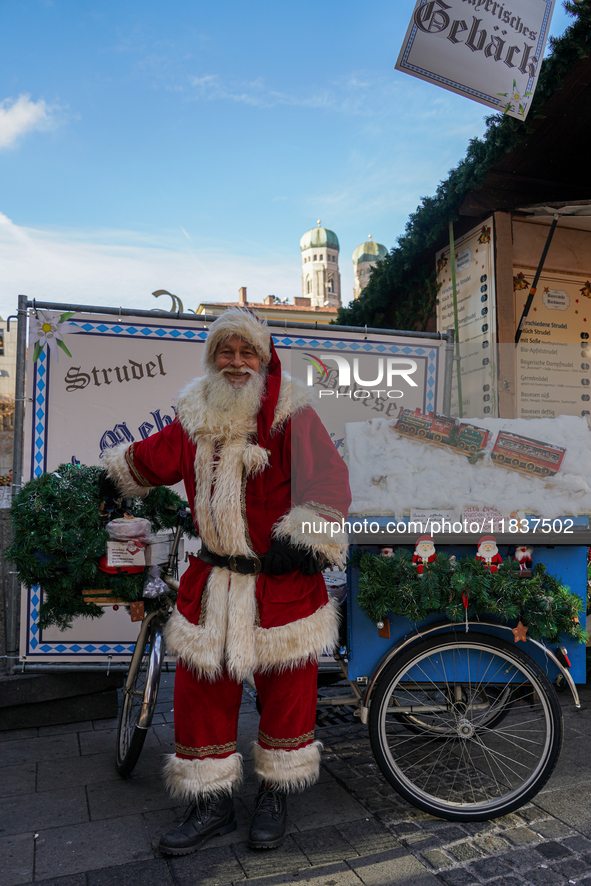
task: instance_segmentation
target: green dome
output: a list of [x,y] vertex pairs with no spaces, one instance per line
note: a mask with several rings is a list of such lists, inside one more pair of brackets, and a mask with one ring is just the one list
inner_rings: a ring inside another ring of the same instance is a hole
[[385,246],[372,240],[369,240],[362,244],[355,249],[352,259],[354,264],[371,261],[374,262],[383,259],[388,255],[388,251]]
[[319,226],[308,231],[303,235],[300,241],[300,247],[302,251],[312,248],[320,248],[327,247],[339,251],[339,240],[334,232],[319,225]]

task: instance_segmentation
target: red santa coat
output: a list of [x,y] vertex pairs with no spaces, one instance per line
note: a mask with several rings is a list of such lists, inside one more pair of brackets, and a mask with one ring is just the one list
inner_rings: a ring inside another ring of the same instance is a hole
[[[342,522],[351,501],[347,468],[314,410],[307,404],[308,392],[283,375],[272,426],[264,450],[256,444],[257,421],[239,423],[218,440],[209,422],[205,393],[208,378],[196,379],[180,393],[176,420],[160,432],[140,442],[115,448],[104,456],[110,474],[127,496],[146,495],[154,485],[174,485],[183,479],[190,508],[203,543],[209,550],[222,555],[263,556],[275,537],[283,537],[324,554],[333,563],[343,567],[347,540],[342,530],[331,534],[330,522]],[[335,606],[329,602],[323,575],[305,576],[298,570],[282,575],[242,576],[193,558],[181,580],[177,606],[167,626],[167,647],[197,673],[213,679],[225,668],[239,682],[252,671],[296,666],[319,656],[324,649],[334,646],[338,633],[338,616]]]
[[412,558],[412,564],[417,567],[417,574],[421,575],[424,571],[424,563],[433,563],[436,559],[436,554],[435,552],[427,558],[423,558],[419,553],[418,555],[415,551]]
[[485,557],[478,555],[476,556],[476,560],[481,562],[487,566],[488,566],[491,572],[497,572],[500,565],[502,564],[503,560],[502,556],[498,552],[490,559],[486,559]]

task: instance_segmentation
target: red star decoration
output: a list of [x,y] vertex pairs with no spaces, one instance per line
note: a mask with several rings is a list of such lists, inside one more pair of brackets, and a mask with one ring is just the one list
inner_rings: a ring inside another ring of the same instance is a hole
[[512,629],[512,633],[514,634],[514,641],[516,642],[521,641],[526,642],[526,636],[528,629],[520,620],[516,628]]
[[574,301],[577,303],[579,303],[579,300],[577,299]]

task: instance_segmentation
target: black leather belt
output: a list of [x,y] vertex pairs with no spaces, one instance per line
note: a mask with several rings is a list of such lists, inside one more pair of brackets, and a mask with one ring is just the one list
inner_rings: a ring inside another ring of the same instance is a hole
[[262,570],[262,561],[257,557],[250,558],[235,555],[227,556],[218,555],[210,551],[202,545],[198,555],[199,559],[211,566],[228,569],[232,572],[243,575],[258,575]]

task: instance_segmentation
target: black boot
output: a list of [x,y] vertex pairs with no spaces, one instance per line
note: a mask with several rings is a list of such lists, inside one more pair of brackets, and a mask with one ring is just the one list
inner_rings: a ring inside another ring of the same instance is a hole
[[191,805],[184,820],[180,825],[173,828],[162,837],[158,847],[161,852],[170,855],[185,855],[194,851],[207,841],[211,837],[228,833],[236,829],[235,811],[232,796],[228,792],[221,795],[208,795],[198,797]]
[[254,815],[251,825],[248,843],[251,848],[262,849],[277,848],[283,841],[286,827],[287,795],[285,790],[269,787],[262,784],[256,799]]

